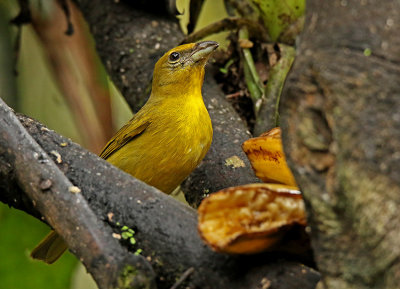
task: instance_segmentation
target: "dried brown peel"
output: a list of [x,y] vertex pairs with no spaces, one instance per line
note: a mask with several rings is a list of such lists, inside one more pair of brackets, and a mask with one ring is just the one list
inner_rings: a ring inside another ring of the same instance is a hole
[[281,138],[281,132],[280,128],[275,128],[263,134],[259,137],[249,139],[243,143],[242,147],[244,151],[249,159],[257,177],[260,178],[263,182],[270,183],[279,183],[294,186],[298,186],[291,171],[287,165],[285,156],[283,150]]
[[303,200],[297,187],[287,186],[279,184],[251,184],[249,185],[230,188],[214,193],[202,201],[198,209],[198,227],[200,234],[207,244],[215,250],[220,252],[248,254],[255,253],[268,249],[281,239],[287,229],[294,224],[306,225]]

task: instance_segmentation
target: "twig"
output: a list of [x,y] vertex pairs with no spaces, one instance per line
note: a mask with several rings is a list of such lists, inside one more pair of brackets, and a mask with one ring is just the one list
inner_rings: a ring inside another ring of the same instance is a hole
[[190,268],[188,268],[177,281],[170,289],[177,289],[191,274],[196,270],[192,267]]
[[269,38],[268,34],[264,27],[259,23],[245,18],[233,17],[229,17],[213,23],[185,37],[181,43],[188,43],[195,42],[207,36],[224,31],[231,30],[239,29],[246,26],[248,30],[251,35],[259,39],[264,42],[268,42]]
[[227,95],[225,97],[228,99],[233,99],[244,95],[244,92],[241,90]]

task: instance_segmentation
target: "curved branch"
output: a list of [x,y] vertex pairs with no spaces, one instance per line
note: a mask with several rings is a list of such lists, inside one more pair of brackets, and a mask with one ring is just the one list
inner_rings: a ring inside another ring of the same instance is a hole
[[203,28],[186,36],[181,42],[182,44],[186,43],[195,42],[200,40],[210,35],[225,31],[232,30],[236,30],[246,26],[250,34],[250,35],[259,39],[264,42],[270,42],[269,38],[268,33],[264,27],[259,23],[255,21],[249,19],[237,17],[229,17],[210,24]]
[[[130,254],[126,255],[126,252],[112,236],[110,228],[105,227],[103,223],[99,221],[80,192],[80,189],[72,184],[43,150],[27,132],[7,105],[0,98],[0,133],[1,137],[0,144],[4,160],[8,160],[15,176],[15,180],[31,201],[35,209],[42,215],[42,219],[49,223],[63,238],[67,243],[72,252],[84,263],[87,269],[91,274],[100,288],[116,288],[117,283],[132,277],[131,283],[155,288],[154,273],[151,267],[143,257]],[[135,268],[135,275],[128,276],[124,273],[129,266]]]

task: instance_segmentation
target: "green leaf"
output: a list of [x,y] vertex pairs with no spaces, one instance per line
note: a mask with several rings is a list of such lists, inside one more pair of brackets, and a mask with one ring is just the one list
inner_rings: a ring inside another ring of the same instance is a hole
[[130,233],[125,231],[126,232],[122,232],[121,234],[121,237],[126,240],[127,239],[128,239],[132,237],[134,235]]
[[[254,63],[253,57],[249,48],[243,48],[242,51],[243,55],[244,71],[245,81],[251,97],[253,103],[255,115],[257,116],[259,109],[260,101],[264,96],[264,86],[261,82]],[[248,39],[248,32],[246,28],[244,28],[239,31],[239,37],[242,39]]]
[[304,15],[305,5],[305,0],[251,0],[259,10],[260,15],[263,19],[264,23],[267,28],[272,41],[277,41],[282,32],[290,25],[296,21],[300,16]]
[[369,56],[372,54],[372,50],[370,48],[366,48],[366,50],[365,48],[363,54],[368,57]]

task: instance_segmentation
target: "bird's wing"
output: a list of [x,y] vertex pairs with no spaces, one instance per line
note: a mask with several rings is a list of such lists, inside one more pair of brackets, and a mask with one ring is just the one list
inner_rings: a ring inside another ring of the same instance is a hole
[[99,156],[104,159],[106,159],[123,146],[144,132],[146,128],[150,125],[151,121],[147,119],[148,120],[136,121],[139,119],[135,117],[121,128],[112,139],[108,142]]

